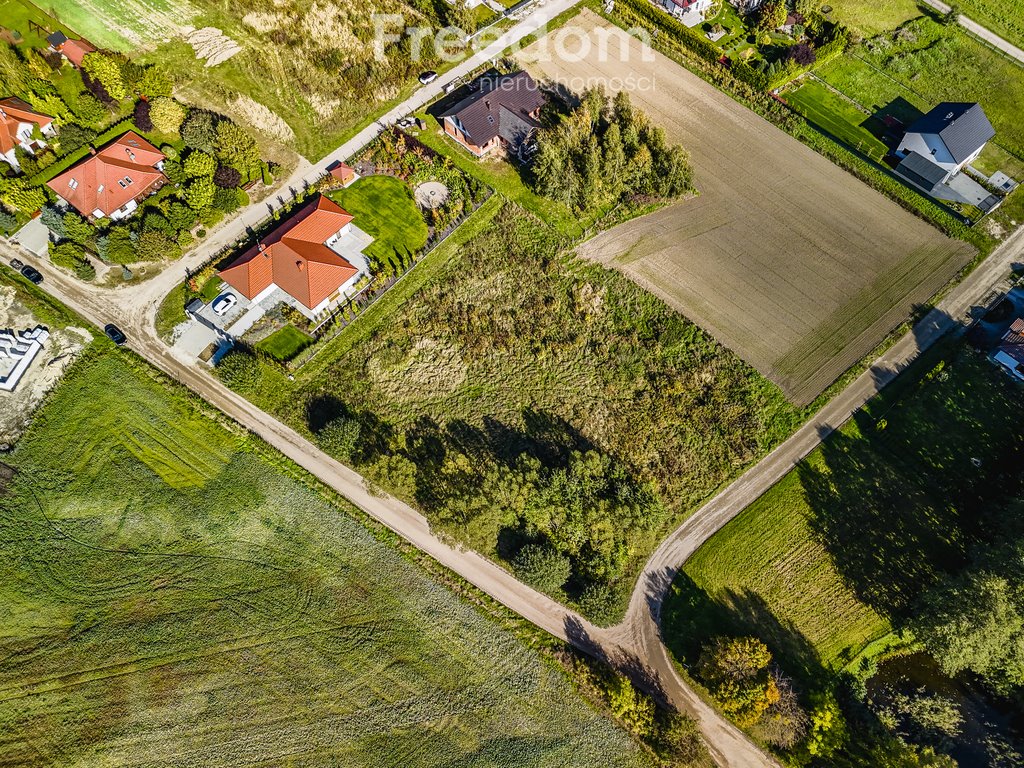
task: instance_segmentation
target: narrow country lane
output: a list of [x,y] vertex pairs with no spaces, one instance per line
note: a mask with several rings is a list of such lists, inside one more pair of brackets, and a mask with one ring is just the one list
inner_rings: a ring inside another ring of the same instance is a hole
[[[980,24],[960,13],[957,21],[959,25],[991,46],[1024,64],[1024,51]],[[950,13],[952,7],[941,0],[923,0],[927,5],[944,14]]]

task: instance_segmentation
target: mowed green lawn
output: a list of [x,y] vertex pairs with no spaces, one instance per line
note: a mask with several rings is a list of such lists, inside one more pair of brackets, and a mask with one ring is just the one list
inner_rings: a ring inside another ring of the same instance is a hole
[[687,562],[665,611],[666,633],[677,658],[692,663],[702,643],[715,634],[754,634],[763,637],[778,655],[784,668],[808,684],[845,665],[870,641],[885,634],[904,616],[915,598],[944,570],[961,567],[971,546],[984,546],[983,508],[996,508],[1007,486],[1000,479],[1020,470],[1011,464],[1024,446],[1024,406],[1018,386],[984,360],[963,349],[945,363],[941,362],[893,403],[896,392],[872,402],[870,413],[862,413],[707,543]]
[[817,80],[807,79],[798,89],[786,94],[783,98],[811,122],[852,148],[876,160],[883,159],[888,150],[885,144],[862,125],[869,117],[848,100],[839,95]]
[[229,768],[244,765],[289,766],[643,766],[630,739],[574,696],[566,680],[517,640],[354,522],[343,509],[297,479],[281,458],[242,433],[226,431],[191,399],[130,356],[104,345],[75,366],[10,457],[0,504],[0,721],[0,766],[84,768],[145,765]]
[[312,342],[312,338],[298,329],[291,325],[286,325],[271,334],[256,344],[256,348],[267,353],[272,357],[283,362],[290,360]]
[[864,46],[856,48],[852,55],[843,56],[825,65],[815,74],[868,109],[880,109],[897,99],[904,99],[923,113],[942,101],[979,101],[997,132],[996,141],[1015,154],[1024,157],[1024,123],[1021,119],[1021,105],[1024,101],[1024,68],[994,52],[958,28],[942,26],[931,20],[922,18],[905,27],[904,40],[894,43],[889,37],[871,42],[873,51]]
[[412,192],[404,182],[394,177],[379,175],[359,179],[347,188],[330,193],[330,197],[355,217],[353,224],[375,238],[366,254],[383,262],[397,255],[404,257],[414,254],[425,245],[428,235],[428,228],[415,202]]

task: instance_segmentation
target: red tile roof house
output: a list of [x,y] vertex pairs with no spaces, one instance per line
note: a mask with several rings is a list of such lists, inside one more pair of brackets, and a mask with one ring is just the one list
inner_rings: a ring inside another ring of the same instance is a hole
[[42,139],[34,139],[33,134],[37,126],[44,136],[54,136],[56,132],[52,117],[33,111],[29,104],[18,98],[8,98],[0,100],[0,157],[14,169],[19,170],[15,152],[16,148],[20,147],[28,153],[33,154],[47,145]]
[[59,198],[72,206],[85,216],[95,219],[108,218],[118,220],[131,215],[137,208],[140,200],[159,189],[167,180],[162,171],[165,155],[135,132],[130,131],[49,181],[47,185]]
[[545,99],[536,82],[524,70],[510,74],[486,73],[474,82],[475,91],[440,114],[445,132],[475,155],[481,157],[500,147],[513,154],[517,153],[539,127],[538,118]]
[[59,53],[76,68],[81,68],[85,54],[98,50],[85,40],[68,39],[62,32],[57,31],[47,37],[50,49]]
[[352,224],[354,217],[328,198],[319,195],[296,211],[261,240],[218,273],[222,279],[254,304],[285,301],[312,319],[342,302],[360,279],[369,274],[369,263],[362,251],[373,239]]

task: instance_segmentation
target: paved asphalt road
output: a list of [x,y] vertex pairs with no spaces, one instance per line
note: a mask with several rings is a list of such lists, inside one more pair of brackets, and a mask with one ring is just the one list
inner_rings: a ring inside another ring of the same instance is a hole
[[[192,254],[155,277],[129,288],[105,289],[82,283],[46,263],[38,265],[45,276],[43,287],[98,327],[113,320],[128,333],[130,348],[267,442],[372,517],[454,572],[534,624],[588,652],[599,653],[629,669],[644,669],[643,683],[695,717],[718,764],[732,768],[761,768],[777,764],[696,695],[678,674],[661,639],[659,623],[661,605],[672,576],[698,547],[764,492],[939,337],[958,325],[973,303],[985,298],[1003,281],[1012,263],[1024,262],[1024,229],[1020,230],[958,286],[918,326],[791,437],[695,513],[660,545],[643,569],[624,622],[609,629],[596,628],[565,607],[516,580],[510,573],[474,552],[453,547],[432,534],[426,519],[415,510],[393,497],[370,493],[364,477],[328,456],[296,432],[223,386],[207,369],[177,358],[156,336],[152,318],[163,296],[184,277],[180,268],[198,265],[266,215],[268,202],[260,202],[243,211]],[[414,95],[380,119],[385,124],[436,98],[445,82],[465,74],[573,5],[571,0],[560,0],[544,5],[486,49]],[[368,142],[382,127],[375,123],[312,168],[307,162],[284,186],[298,189],[336,159],[345,159]],[[0,240],[0,253],[38,263]],[[284,205],[287,192],[270,205]]]

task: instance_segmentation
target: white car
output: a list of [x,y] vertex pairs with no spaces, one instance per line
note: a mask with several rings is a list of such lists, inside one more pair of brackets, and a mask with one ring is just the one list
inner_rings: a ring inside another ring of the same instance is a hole
[[219,296],[212,302],[211,307],[214,314],[221,316],[225,315],[229,310],[237,304],[237,297],[232,293],[228,292]]

